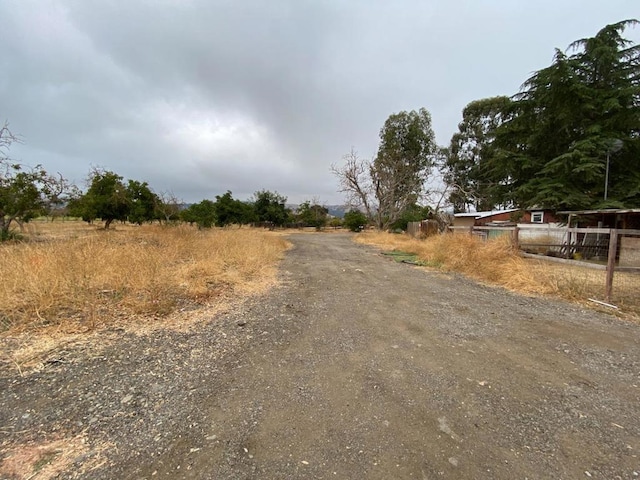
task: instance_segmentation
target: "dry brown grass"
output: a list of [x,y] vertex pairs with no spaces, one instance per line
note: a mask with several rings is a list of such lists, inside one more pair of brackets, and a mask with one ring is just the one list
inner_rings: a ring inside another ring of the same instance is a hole
[[[527,294],[556,296],[576,301],[584,301],[591,297],[603,299],[605,286],[604,271],[563,264],[554,264],[540,260],[522,258],[511,246],[509,237],[505,235],[485,242],[474,236],[458,234],[448,234],[431,237],[425,240],[418,240],[406,235],[398,235],[385,233],[367,232],[355,237],[357,242],[375,245],[385,250],[396,250],[415,254],[428,265],[449,272],[458,272],[479,281],[504,287],[510,290]],[[630,312],[640,313],[640,307],[633,288],[626,289],[625,285],[638,285],[637,275],[617,273],[616,278],[618,285],[617,300]]]
[[186,226],[173,227],[151,226],[117,226],[116,231],[102,231],[78,222],[56,222],[33,225],[30,234],[39,241],[0,245],[0,330],[25,330],[54,324],[66,329],[90,330],[129,316],[162,317],[178,309],[205,304],[221,296],[237,294],[241,295],[264,289],[274,278],[276,264],[287,247],[286,240],[263,230],[243,229],[218,229],[202,231]]

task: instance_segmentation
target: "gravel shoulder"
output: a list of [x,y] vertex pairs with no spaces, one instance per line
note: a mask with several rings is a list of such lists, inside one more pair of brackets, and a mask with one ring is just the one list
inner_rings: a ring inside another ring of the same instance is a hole
[[521,296],[450,275],[396,263],[370,247],[354,244],[348,234],[298,234],[288,237],[294,245],[281,265],[282,284],[267,295],[240,303],[237,308],[185,332],[162,330],[143,336],[116,329],[103,333],[94,340],[107,345],[94,349],[90,343],[63,349],[38,369],[19,375],[13,365],[0,363],[0,478],[68,478],[303,479],[416,478],[515,479],[636,478],[640,476],[640,326],[560,301]]

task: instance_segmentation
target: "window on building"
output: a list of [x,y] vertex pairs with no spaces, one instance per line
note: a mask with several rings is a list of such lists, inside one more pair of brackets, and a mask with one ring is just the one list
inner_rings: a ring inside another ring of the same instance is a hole
[[531,222],[534,223],[543,223],[544,212],[532,212],[531,215]]

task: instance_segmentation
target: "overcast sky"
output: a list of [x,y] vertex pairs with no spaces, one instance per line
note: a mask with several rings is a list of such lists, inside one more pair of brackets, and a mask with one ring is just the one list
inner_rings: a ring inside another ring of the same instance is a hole
[[[376,154],[379,130],[390,113],[424,107],[431,113],[438,144],[446,145],[457,128],[463,107],[473,99],[514,94],[533,71],[550,65],[556,47],[564,49],[574,40],[593,35],[606,24],[640,16],[639,0],[406,0],[384,1],[330,0],[322,1],[282,0],[249,1],[237,0],[0,0],[0,121],[7,120],[12,131],[21,135],[24,144],[11,147],[13,159],[59,172],[82,187],[92,165],[107,168],[129,179],[145,181],[157,192],[170,191],[188,203],[232,191],[235,198],[246,199],[259,189],[277,190],[295,203],[315,197],[328,204],[343,202],[329,168],[353,147],[365,158]],[[640,44],[640,26],[626,31],[625,36]]]

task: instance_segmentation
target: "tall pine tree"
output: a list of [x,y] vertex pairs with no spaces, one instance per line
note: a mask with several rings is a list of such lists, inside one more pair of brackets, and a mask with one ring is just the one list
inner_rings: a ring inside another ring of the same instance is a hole
[[[574,53],[570,55],[557,50],[552,65],[537,72],[524,83],[522,92],[514,97],[512,117],[496,129],[496,154],[488,162],[490,175],[503,191],[503,198],[516,206],[573,209],[640,206],[640,47],[621,36],[625,28],[637,24],[637,20],[626,20],[603,28],[593,37],[576,41],[569,47]],[[607,200],[603,199],[608,157],[610,162]]]

